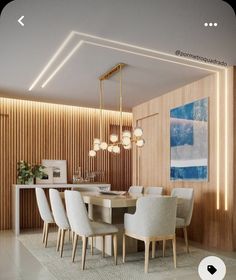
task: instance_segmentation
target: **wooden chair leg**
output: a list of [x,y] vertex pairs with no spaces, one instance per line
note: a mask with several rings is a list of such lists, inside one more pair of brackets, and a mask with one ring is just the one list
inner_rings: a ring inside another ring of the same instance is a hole
[[76,250],[77,248],[78,235],[76,233],[73,238],[73,243],[72,258],[72,262],[74,262]]
[[44,221],[43,228],[42,241],[44,244],[45,240],[45,234],[46,224]]
[[117,265],[117,236],[115,233],[113,236],[113,245],[114,257],[115,265]]
[[65,233],[65,229],[61,229],[61,233],[60,248],[60,257],[62,257],[63,253],[64,243]]
[[91,255],[95,254],[94,253],[94,249],[93,251],[94,247],[94,237],[91,237]]
[[123,259],[123,263],[125,263],[126,249],[126,237],[124,233],[123,236],[123,247],[122,251]]
[[62,229],[58,228],[58,233],[57,240],[56,251],[58,252],[59,251],[60,243],[61,234],[61,230]]
[[166,240],[163,240],[163,257],[165,257],[165,250],[166,244]]
[[86,255],[87,241],[88,238],[84,236],[82,238],[83,242],[82,251],[82,270],[84,270],[85,264]]
[[49,228],[49,224],[47,223],[46,222],[45,231],[45,249],[47,247],[48,237]]
[[105,236],[102,236],[102,256],[104,259],[105,255]]
[[172,241],[173,250],[173,254],[174,266],[176,269],[176,237],[174,237]]
[[68,229],[68,240],[70,241],[71,240],[70,229]]
[[187,231],[187,227],[184,227],[183,229],[185,242],[187,251],[188,254],[189,252],[188,238]]
[[146,274],[147,272],[148,274],[149,257],[149,252],[150,242],[151,241],[147,240],[145,242],[145,270],[144,268]]
[[156,244],[156,242],[154,241],[152,241],[152,258],[155,258]]

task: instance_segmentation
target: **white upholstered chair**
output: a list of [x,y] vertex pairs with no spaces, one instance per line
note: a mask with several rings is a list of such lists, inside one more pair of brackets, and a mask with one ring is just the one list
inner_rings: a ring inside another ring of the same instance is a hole
[[187,252],[189,253],[188,239],[187,232],[187,228],[190,224],[192,216],[194,200],[194,190],[191,188],[174,188],[172,191],[171,196],[181,198],[181,203],[178,204],[177,209],[176,224],[176,228],[183,228],[184,236]]
[[49,224],[54,223],[54,221],[53,216],[44,191],[42,188],[36,188],[36,198],[39,211],[41,218],[44,222],[43,231],[43,236],[42,240],[45,245],[46,248],[47,246],[48,236],[49,228]]
[[72,258],[72,261],[74,261],[77,244],[78,236],[82,237],[83,244],[82,249],[82,270],[84,270],[85,264],[87,243],[88,237],[102,236],[103,241],[103,254],[104,256],[105,236],[108,235],[112,235],[113,239],[114,253],[115,264],[117,264],[117,238],[118,228],[110,224],[95,222],[89,220],[87,210],[80,192],[76,191],[69,191],[65,190],[65,196],[66,208],[67,214],[71,228],[74,233]]
[[176,268],[176,249],[175,226],[176,220],[177,198],[173,197],[153,197],[149,196],[147,197],[142,197],[137,200],[136,210],[135,214],[131,215],[126,213],[124,219],[123,249],[123,262],[125,262],[125,242],[126,236],[141,240],[145,242],[145,272],[148,272],[149,252],[150,242],[162,240],[172,240],[173,247],[173,251],[174,265]]
[[133,194],[142,194],[143,192],[143,186],[130,186],[129,191],[128,189],[128,193]]
[[157,187],[152,186],[148,187],[144,189],[144,193],[147,195],[163,195],[163,187]]
[[58,251],[60,246],[60,255],[62,258],[64,244],[65,232],[69,230],[70,230],[70,226],[66,214],[64,207],[59,191],[55,189],[50,189],[49,192],[50,201],[53,215],[55,222],[58,227],[58,233],[56,250]]

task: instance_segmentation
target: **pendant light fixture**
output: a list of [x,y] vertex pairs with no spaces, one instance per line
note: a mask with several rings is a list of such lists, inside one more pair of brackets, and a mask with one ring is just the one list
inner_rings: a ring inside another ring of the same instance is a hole
[[[107,150],[107,151],[115,154],[119,154],[122,148],[128,150],[132,148],[132,143],[133,143],[140,148],[144,146],[145,142],[143,138],[143,131],[141,127],[136,127],[133,131],[133,136],[130,130],[123,130],[123,122],[122,113],[123,115],[122,108],[123,104],[122,83],[122,69],[127,65],[123,63],[120,63],[116,65],[111,69],[99,77],[100,87],[100,111],[99,138],[95,138],[93,142],[93,148],[89,152],[89,157],[95,157],[98,151],[103,150]],[[103,82],[111,77],[119,72],[119,114],[120,112],[119,121],[120,131],[119,135],[115,134],[111,134],[109,138],[110,142],[108,144],[103,138],[102,116],[103,114]]]

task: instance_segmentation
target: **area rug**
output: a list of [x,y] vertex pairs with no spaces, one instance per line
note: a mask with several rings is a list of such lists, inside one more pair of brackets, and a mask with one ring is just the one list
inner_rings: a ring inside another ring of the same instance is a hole
[[[150,258],[148,274],[144,274],[144,252],[140,252],[132,254],[127,254],[126,263],[123,265],[121,256],[118,256],[118,265],[115,267],[113,257],[107,256],[103,259],[100,251],[94,249],[94,255],[90,255],[90,247],[87,251],[86,262],[84,271],[81,270],[81,252],[82,247],[81,241],[79,241],[76,255],[75,263],[71,263],[71,256],[72,246],[67,237],[65,242],[63,258],[60,258],[59,254],[56,250],[56,233],[49,233],[48,247],[45,249],[41,241],[42,235],[38,233],[28,233],[26,234],[21,234],[18,238],[21,242],[42,265],[46,267],[51,274],[58,280],[96,280],[109,279],[120,280],[127,279],[131,280],[148,279],[162,280],[179,279],[199,279],[197,269],[198,269],[198,265],[203,258],[210,255],[215,255],[210,252],[193,247],[190,248],[190,254],[187,254],[184,250],[184,246],[177,243],[177,268],[174,270],[172,252],[171,248],[167,248],[165,257],[163,259],[161,249],[157,251],[157,255],[155,259]],[[236,261],[233,259],[221,256],[227,267],[235,265]]]

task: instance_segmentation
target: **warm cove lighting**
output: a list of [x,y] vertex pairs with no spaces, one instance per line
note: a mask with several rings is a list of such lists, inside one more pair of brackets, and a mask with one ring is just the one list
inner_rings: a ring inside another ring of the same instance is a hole
[[228,209],[228,136],[229,138],[228,131],[228,69],[225,69],[224,74],[225,74],[224,76],[225,90],[224,88],[225,94],[225,211],[229,210]]

